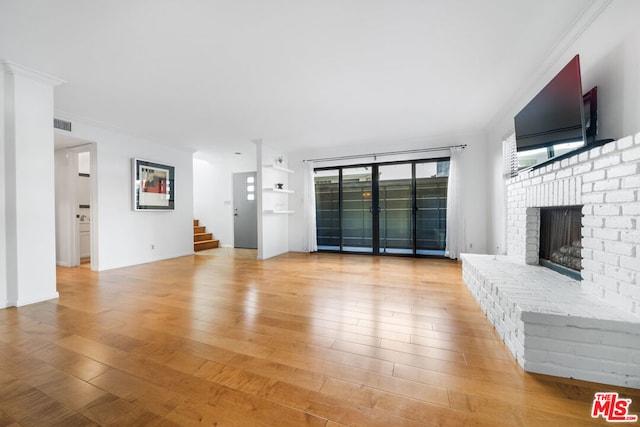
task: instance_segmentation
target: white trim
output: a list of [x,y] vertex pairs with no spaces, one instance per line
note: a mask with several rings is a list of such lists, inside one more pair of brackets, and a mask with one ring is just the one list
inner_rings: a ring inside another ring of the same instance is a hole
[[104,130],[140,139],[174,149],[180,151],[194,154],[199,151],[195,146],[179,147],[153,137],[153,136],[114,125],[77,114],[57,109],[54,109],[54,116],[55,118],[71,122],[74,126],[74,130],[78,124],[91,126],[103,129]]
[[[528,79],[518,88],[508,100],[489,122],[488,128],[494,127],[498,123],[506,117],[511,115],[510,111],[515,109],[517,103],[524,98],[526,94],[530,92],[537,93],[543,85],[540,84],[546,74],[547,75],[552,66],[558,62],[567,51],[604,11],[611,4],[613,0],[592,0],[585,8],[582,13],[574,22],[555,45],[549,51],[544,54],[539,62],[540,65],[535,72],[530,74]],[[538,86],[538,90],[534,89]]]
[[36,303],[38,303],[54,299],[58,299],[59,298],[59,294],[57,291],[55,292],[46,296],[40,296],[36,298],[26,299],[22,299],[18,298],[18,300],[14,306],[19,307]]
[[57,86],[66,83],[66,81],[62,79],[46,74],[22,65],[6,60],[0,60],[0,63],[7,74],[18,75],[27,77],[33,80],[37,81],[53,86]]

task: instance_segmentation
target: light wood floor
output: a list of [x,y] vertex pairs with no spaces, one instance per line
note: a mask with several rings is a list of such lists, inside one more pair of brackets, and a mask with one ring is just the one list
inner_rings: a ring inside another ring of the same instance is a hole
[[60,299],[18,308],[0,310],[0,425],[127,425],[414,426],[515,426],[519,425],[576,426],[607,423],[589,417],[595,391],[616,391],[634,400],[630,412],[640,414],[640,391],[523,373],[462,284],[460,265],[453,261],[321,254],[289,254],[264,262],[245,257],[193,256],[99,273],[83,268],[58,268]]

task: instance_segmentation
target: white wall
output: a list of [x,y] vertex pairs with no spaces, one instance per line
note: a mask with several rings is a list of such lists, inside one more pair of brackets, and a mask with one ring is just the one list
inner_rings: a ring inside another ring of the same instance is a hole
[[[590,26],[561,54],[556,62],[531,85],[530,89],[524,92],[488,129],[488,159],[491,174],[489,180],[492,190],[490,194],[491,203],[490,208],[491,213],[487,225],[489,229],[489,247],[499,246],[505,249],[505,211],[504,180],[502,176],[502,140],[513,132],[513,116],[534,97],[575,54],[580,54],[583,89],[587,91],[594,86],[598,85],[598,97],[599,139],[617,139],[640,132],[640,27],[637,20],[640,15],[640,2],[628,0],[614,0]],[[532,70],[532,75],[536,74],[538,70]]]
[[[60,117],[72,121],[73,129],[71,136],[90,141],[95,141],[96,147],[92,160],[98,168],[90,173],[96,176],[92,199],[92,238],[97,239],[98,257],[97,270],[104,270],[193,254],[193,162],[192,153],[175,149],[147,140],[91,125],[73,118],[66,118],[61,113]],[[132,206],[132,157],[175,166],[175,211],[133,211]]]
[[249,144],[245,147],[238,148],[242,154],[226,153],[208,154],[196,153],[193,160],[194,212],[194,218],[200,220],[200,224],[206,226],[208,232],[212,232],[215,238],[219,240],[221,246],[234,247],[233,191],[232,173],[256,172],[256,152],[254,144]]
[[[486,140],[484,135],[461,135],[434,140],[406,143],[391,141],[384,145],[368,145],[337,147],[295,152],[289,154],[289,168],[295,170],[295,174],[290,178],[290,186],[296,193],[290,199],[290,208],[297,213],[289,217],[289,251],[304,251],[305,222],[303,212],[304,178],[304,165],[303,160],[307,159],[397,151],[428,148],[462,144],[468,144],[463,153],[462,170],[462,195],[464,202],[465,248],[462,252],[483,253],[487,251],[487,233],[486,226],[488,210],[488,199],[489,189],[486,183],[489,178],[486,156]],[[377,162],[440,157],[449,157],[449,150],[435,152],[387,157],[378,157]],[[373,158],[350,160],[351,164],[374,162]],[[314,166],[318,167],[329,166],[337,163],[320,162]]]

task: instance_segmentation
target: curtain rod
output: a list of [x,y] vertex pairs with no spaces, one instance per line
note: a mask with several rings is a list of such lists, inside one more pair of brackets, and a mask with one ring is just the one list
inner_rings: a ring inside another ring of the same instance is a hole
[[386,152],[366,154],[354,155],[321,158],[307,159],[302,162],[310,162],[308,161],[319,162],[354,159],[372,157],[376,160],[378,156],[387,156],[405,154],[409,154],[427,152],[439,151],[448,150],[451,148],[466,148],[467,144],[462,144],[458,145],[454,145],[421,149],[406,150],[400,151]]

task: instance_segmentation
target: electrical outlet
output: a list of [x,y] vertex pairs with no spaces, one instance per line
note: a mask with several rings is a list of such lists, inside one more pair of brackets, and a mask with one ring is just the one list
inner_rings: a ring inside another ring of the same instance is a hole
[[151,250],[154,250],[155,249],[155,245],[153,244],[151,244]]
[[473,248],[473,244],[471,242],[469,245],[469,249],[472,249]]

